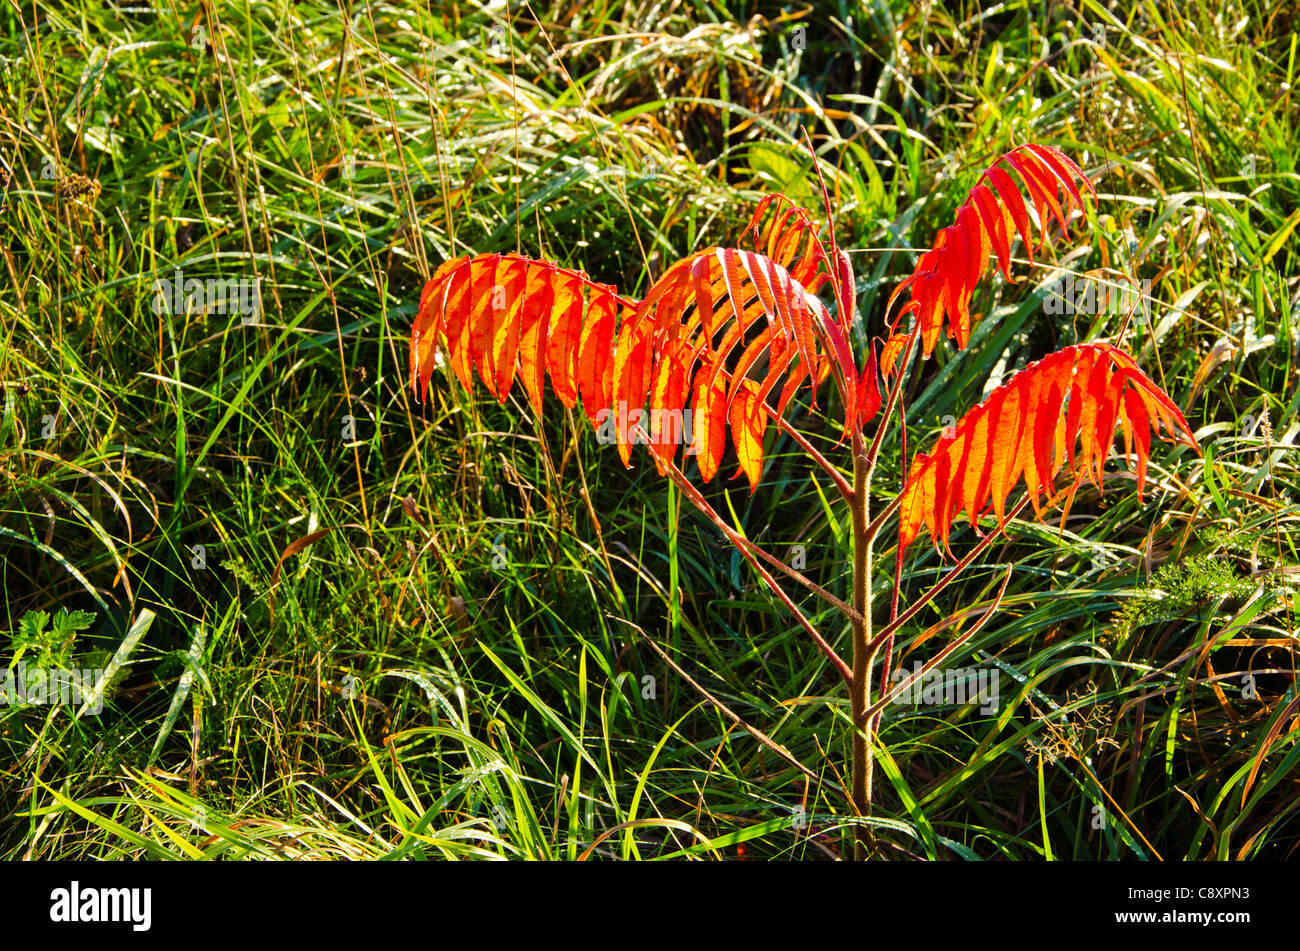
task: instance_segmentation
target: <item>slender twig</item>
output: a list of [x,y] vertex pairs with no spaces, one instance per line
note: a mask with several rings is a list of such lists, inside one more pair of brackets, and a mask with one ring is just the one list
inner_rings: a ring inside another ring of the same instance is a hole
[[900,492],[892,498],[866,528],[867,533],[874,539],[879,535],[885,521],[895,514],[901,506],[903,501],[903,494]]
[[[899,447],[899,457],[902,461],[902,477],[897,497],[902,497],[907,488],[907,480],[909,472],[906,461],[908,456],[907,441],[906,408],[900,404],[899,409],[900,438]],[[899,600],[901,588],[902,566],[901,557],[896,557],[894,567],[894,581],[891,593],[889,621],[892,622],[897,619],[899,608]],[[903,370],[900,366],[899,377],[901,383]]]
[[767,551],[729,526],[673,462],[668,460],[668,465],[672,467],[681,478],[673,480],[681,486],[699,510],[715,523],[733,545],[749,548],[758,556],[835,607],[851,620],[858,614],[850,605]]
[[859,616],[858,612],[851,606],[804,575],[796,569],[786,564],[753,542],[738,533],[734,533],[734,537],[728,536],[732,542],[750,549],[757,555],[838,609],[851,621]]
[[[607,617],[633,629],[672,670],[701,695],[734,723],[746,730],[765,747],[820,785],[824,782],[822,778],[795,758],[792,754],[761,731],[747,723],[686,673],[643,629],[628,620],[607,614]],[[848,799],[846,791],[840,790]]]

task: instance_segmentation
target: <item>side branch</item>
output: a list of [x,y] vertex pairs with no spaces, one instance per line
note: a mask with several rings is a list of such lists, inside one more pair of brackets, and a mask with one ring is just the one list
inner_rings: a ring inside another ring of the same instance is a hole
[[840,473],[838,469],[795,428],[788,421],[774,413],[769,413],[777,422],[779,428],[793,439],[809,456],[816,463],[829,475],[845,501],[851,503],[853,496],[853,490],[847,479]]
[[684,475],[672,460],[665,460],[666,471],[691,502],[716,525],[735,546],[790,611],[847,683],[851,682],[853,672],[813,626],[766,569],[761,564],[751,549],[834,604],[846,613],[855,613],[847,605],[771,555],[741,536],[722,519]]
[[987,548],[991,545],[1003,527],[1020,513],[1028,505],[1029,499],[1027,495],[1023,500],[1008,513],[1001,526],[980,539],[975,548],[938,582],[917,600],[895,620],[888,624],[872,642],[873,648],[910,620],[948,586]]
[[890,390],[886,405],[881,416],[881,421],[868,451],[868,458],[873,467],[879,457],[888,423],[900,399],[903,382],[906,375],[905,370],[919,334],[919,326],[912,331],[905,348],[898,360],[895,380]]
[[[883,693],[885,685],[882,681],[882,697],[865,711],[868,718],[878,717],[889,704],[906,689],[922,678],[973,637],[986,625],[1000,606],[1013,570],[1008,567],[997,593],[989,606],[972,628],[947,645],[933,658],[918,671],[909,676],[887,693]],[[950,618],[940,622],[936,627],[946,626],[954,621]],[[958,619],[964,619],[971,611],[961,613]]]

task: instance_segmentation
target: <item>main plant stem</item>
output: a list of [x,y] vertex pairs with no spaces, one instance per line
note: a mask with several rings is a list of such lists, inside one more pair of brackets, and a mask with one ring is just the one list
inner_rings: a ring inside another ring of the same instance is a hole
[[[874,465],[860,433],[855,433],[853,441],[854,469],[852,507],[852,534],[854,554],[853,587],[853,606],[858,616],[852,623],[852,680],[850,686],[850,707],[853,730],[851,793],[855,810],[861,819],[869,816],[871,803],[873,760],[871,728],[867,713],[871,691],[871,674],[874,657],[868,653],[872,638],[871,591],[873,532],[869,532],[870,516],[870,486]],[[864,824],[856,826],[854,855],[859,861],[868,855],[873,845],[869,827]]]

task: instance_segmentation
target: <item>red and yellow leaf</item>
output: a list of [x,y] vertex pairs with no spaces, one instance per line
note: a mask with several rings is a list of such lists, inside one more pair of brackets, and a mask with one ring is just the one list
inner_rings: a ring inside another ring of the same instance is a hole
[[809,212],[797,205],[783,194],[771,194],[761,199],[744,233],[752,238],[755,251],[785,268],[797,282],[812,293],[816,293],[830,277],[827,254],[818,237],[818,226]]
[[557,279],[550,327],[547,336],[547,368],[553,388],[566,408],[573,408],[578,398],[576,372],[580,336],[583,320],[584,300],[583,295],[584,283],[580,275],[560,272]]
[[495,392],[500,402],[504,403],[513,382],[522,321],[521,312],[526,300],[528,276],[537,267],[521,259],[503,259],[502,266],[498,268],[498,279],[504,294],[506,306],[496,312],[491,351],[491,361],[494,371]]
[[[702,477],[711,480],[721,462],[729,427],[742,471],[755,486],[762,464],[762,439],[771,411],[766,401],[781,382],[778,414],[803,385],[813,389],[833,372],[845,398],[845,429],[877,412],[879,400],[873,370],[869,381],[858,373],[845,333],[823,304],[785,264],[815,282],[830,275],[813,224],[803,211],[773,202],[759,209],[778,212],[757,239],[778,258],[742,249],[706,248],[671,266],[639,302],[576,271],[512,255],[487,254],[443,264],[424,290],[411,337],[410,372],[418,396],[427,389],[438,345],[445,344],[453,372],[467,390],[475,367],[491,392],[504,402],[517,375],[536,411],[541,412],[545,375],[566,408],[581,398],[593,427],[604,410],[630,422],[617,430],[618,452],[629,465],[638,423],[645,432],[658,467],[675,457],[677,444],[703,437],[696,454]],[[679,424],[687,397],[693,397],[695,418],[688,433]],[[874,398],[877,406],[862,418],[857,406]],[[852,287],[846,256],[838,265]]]
[[[886,376],[895,373],[894,360],[902,347],[896,341],[920,330],[923,357],[930,357],[946,320],[947,334],[960,349],[968,344],[971,328],[970,304],[976,287],[983,276],[992,255],[1009,281],[1011,229],[1008,220],[1013,223],[1032,264],[1034,228],[1023,195],[1027,193],[1036,211],[1040,247],[1047,239],[1048,213],[1068,237],[1068,220],[1084,204],[1076,180],[1092,193],[1092,184],[1072,160],[1051,146],[1028,144],[1009,151],[983,173],[956,215],[954,223],[938,232],[930,249],[920,256],[912,274],[897,287],[889,299],[889,311],[905,290],[911,295],[894,320],[894,330],[881,356]],[[897,330],[899,322],[911,313],[914,327],[906,331]],[[1012,172],[1021,179],[1019,188]]]
[[659,362],[650,398],[650,450],[660,474],[668,472],[663,462],[673,460],[679,444],[685,440],[684,423],[682,412],[687,396],[689,380],[682,351],[684,346],[677,340]]
[[534,409],[538,413],[542,412],[545,371],[544,352],[544,342],[547,338],[554,301],[555,283],[550,278],[550,269],[545,263],[533,262],[530,266],[526,295],[521,315],[520,340],[518,349],[519,373]]
[[881,405],[881,395],[878,383],[878,371],[874,343],[869,348],[868,357],[859,379],[857,402],[859,423],[864,424],[872,419],[879,412]]
[[610,372],[616,304],[614,290],[608,287],[599,287],[593,292],[586,319],[582,326],[578,346],[577,376],[580,394],[591,424],[596,427],[598,412],[610,407]]
[[973,525],[990,504],[1001,529],[1008,495],[1022,477],[1036,512],[1041,516],[1040,495],[1051,495],[1056,474],[1065,466],[1075,475],[1064,497],[1070,500],[1085,476],[1100,488],[1103,465],[1113,443],[1116,421],[1122,424],[1127,459],[1136,450],[1139,495],[1144,485],[1152,431],[1167,440],[1197,447],[1189,425],[1176,405],[1139,368],[1129,355],[1104,343],[1070,346],[1025,368],[970,411],[940,439],[932,452],[915,456],[900,505],[899,553],[915,540],[922,527],[928,528],[936,546],[947,550],[951,524],[963,510]]

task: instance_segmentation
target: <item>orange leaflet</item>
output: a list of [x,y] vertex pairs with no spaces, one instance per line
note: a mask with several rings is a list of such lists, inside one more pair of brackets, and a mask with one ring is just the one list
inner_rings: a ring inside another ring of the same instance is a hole
[[692,409],[693,441],[697,464],[703,481],[708,482],[712,480],[718,469],[724,452],[727,420],[727,398],[725,381],[715,378],[710,365],[703,363],[696,372],[694,384],[695,392]]
[[494,324],[491,348],[491,363],[494,369],[494,391],[499,401],[504,404],[514,379],[521,324],[520,315],[526,299],[530,265],[525,259],[512,257],[503,259],[497,273],[498,286],[494,291],[504,298],[504,307],[496,308],[494,303]]
[[601,409],[608,409],[610,403],[608,368],[610,363],[615,319],[615,296],[612,288],[603,286],[595,289],[587,313],[587,319],[583,324],[578,347],[577,379],[584,407],[593,426],[598,425],[597,415]]
[[542,411],[545,372],[544,345],[550,326],[556,282],[552,277],[554,266],[533,261],[530,266],[526,296],[521,316],[518,356],[520,376],[535,412],[540,415]]
[[[413,326],[409,358],[411,381],[416,397],[421,399],[427,390],[435,359],[438,337],[442,333],[448,298],[452,298],[451,309],[453,314],[461,313],[461,301],[467,288],[468,270],[468,258],[459,258],[444,262],[422,291],[420,306]],[[460,288],[453,293],[453,284]]]
[[749,480],[751,495],[757,486],[761,475],[763,440],[767,423],[767,412],[757,398],[757,386],[752,380],[745,380],[731,403],[730,414],[731,429],[739,463],[736,477],[743,472]]
[[674,459],[679,444],[683,442],[687,434],[683,430],[682,410],[686,400],[689,379],[682,351],[683,345],[678,340],[660,362],[650,398],[650,449],[660,475],[667,473],[664,462]]
[[584,305],[583,291],[584,282],[581,276],[561,271],[556,281],[551,323],[547,341],[547,367],[554,390],[566,408],[573,408],[578,396],[575,379]]

